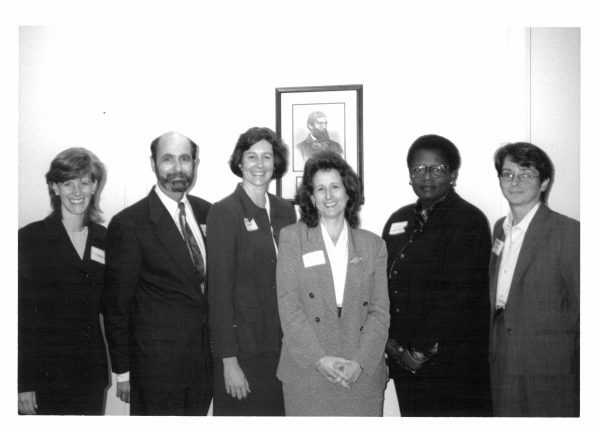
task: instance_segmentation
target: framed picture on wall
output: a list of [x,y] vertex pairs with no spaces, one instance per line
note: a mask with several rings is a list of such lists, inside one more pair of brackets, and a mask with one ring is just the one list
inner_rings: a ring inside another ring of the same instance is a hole
[[276,131],[288,146],[290,152],[288,172],[282,178],[277,180],[277,195],[293,201],[298,186],[300,185],[306,160],[319,151],[326,150],[334,151],[342,156],[357,173],[362,183],[363,179],[362,120],[362,85],[336,85],[328,86],[294,87],[276,88]]

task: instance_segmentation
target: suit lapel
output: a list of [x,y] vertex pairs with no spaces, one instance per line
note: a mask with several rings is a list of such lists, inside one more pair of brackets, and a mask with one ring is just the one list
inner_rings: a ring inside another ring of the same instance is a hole
[[286,221],[288,219],[282,214],[283,210],[278,208],[278,202],[271,194],[267,193],[270,199],[270,212],[271,226],[273,230],[273,237],[277,245],[279,244],[279,230],[288,224]]
[[546,226],[546,219],[549,213],[549,210],[545,204],[541,204],[534,216],[526,232],[516,265],[511,284],[511,289],[507,301],[507,307],[509,306],[510,296],[513,293],[513,289],[522,284],[521,280],[530,263],[531,263],[543,241],[544,233],[545,235],[544,229]]
[[201,212],[199,208],[188,196],[188,199],[192,208],[193,213],[201,235],[205,248],[206,246],[206,237],[205,232],[202,227],[202,225],[206,225],[206,215]]
[[307,228],[307,243],[305,246],[306,250],[301,254],[305,254],[317,251],[322,251],[326,262],[321,265],[311,267],[308,271],[311,275],[311,280],[317,283],[325,297],[325,302],[328,313],[334,313],[337,317],[337,306],[330,260],[327,255],[327,251],[325,246],[319,223],[315,228]]
[[149,198],[150,220],[154,225],[154,230],[157,237],[163,246],[166,252],[172,257],[175,262],[189,277],[194,283],[196,279],[196,271],[185,242],[182,236],[166,208],[152,189]]
[[348,260],[346,278],[344,291],[342,317],[346,314],[351,305],[350,300],[359,300],[357,292],[361,283],[360,279],[361,273],[360,275],[363,260],[358,250],[359,245],[355,239],[356,235],[355,230],[348,226]]
[[[62,264],[68,264],[84,270],[82,261],[78,254],[69,237],[67,232],[62,223],[61,220],[53,216],[46,219],[46,224],[51,245],[54,249],[53,252]],[[90,236],[88,233],[88,242]],[[86,252],[87,250],[87,241],[86,243]],[[84,254],[84,260],[85,258],[85,252]]]
[[[502,251],[498,255],[492,252],[490,259],[490,306],[495,309],[499,266],[501,261]],[[494,244],[497,240],[504,241],[505,239],[504,231],[502,225],[505,219],[501,219],[497,224],[494,233]]]

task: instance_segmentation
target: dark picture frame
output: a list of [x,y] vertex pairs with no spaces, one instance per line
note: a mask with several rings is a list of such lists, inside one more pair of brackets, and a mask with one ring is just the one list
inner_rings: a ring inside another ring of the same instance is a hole
[[[363,85],[347,85],[294,87],[276,88],[276,132],[288,146],[289,150],[288,172],[276,182],[276,194],[294,202],[295,193],[302,176],[305,161],[316,151],[325,149],[338,152],[356,172],[364,189],[363,172],[363,110]],[[327,131],[322,132],[324,123]]]

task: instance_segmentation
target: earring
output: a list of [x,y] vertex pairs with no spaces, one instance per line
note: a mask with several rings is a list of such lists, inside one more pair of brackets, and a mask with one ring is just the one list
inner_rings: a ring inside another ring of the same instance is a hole
[[451,186],[455,187],[456,186],[456,182],[454,181],[452,181],[450,182]]

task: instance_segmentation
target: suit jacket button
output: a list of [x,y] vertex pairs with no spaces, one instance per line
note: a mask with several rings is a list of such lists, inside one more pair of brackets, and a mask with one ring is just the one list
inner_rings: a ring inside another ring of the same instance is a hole
[[314,298],[315,297],[314,293],[310,292],[309,295],[310,298]]
[[315,317],[315,322],[318,322],[316,323],[320,322],[320,318],[319,317]]
[[363,306],[365,306],[365,308],[368,304],[368,303],[366,300],[364,303],[363,301]]

